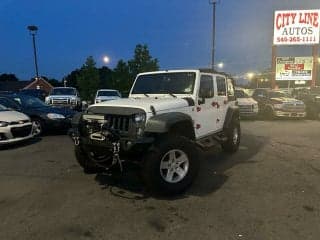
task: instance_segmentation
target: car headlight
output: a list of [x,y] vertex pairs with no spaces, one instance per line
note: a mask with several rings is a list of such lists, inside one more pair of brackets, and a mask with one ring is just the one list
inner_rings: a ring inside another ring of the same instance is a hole
[[281,109],[283,106],[283,104],[274,104],[274,108],[277,109]]
[[144,123],[146,119],[146,115],[143,113],[138,113],[137,115],[136,113],[134,120],[135,118],[135,123]]
[[50,114],[47,114],[47,117],[50,119],[65,119],[65,116],[61,114],[52,113],[48,113]]
[[0,121],[0,127],[5,127],[9,125],[9,123],[8,122]]

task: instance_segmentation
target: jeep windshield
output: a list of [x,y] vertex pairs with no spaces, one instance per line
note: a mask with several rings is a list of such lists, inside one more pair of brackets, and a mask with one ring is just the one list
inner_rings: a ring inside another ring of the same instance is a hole
[[194,87],[196,75],[194,72],[175,72],[173,73],[161,73],[141,75],[137,78],[134,86],[131,94],[192,94]]
[[51,93],[50,95],[76,95],[76,93],[75,89],[69,88],[54,88]]

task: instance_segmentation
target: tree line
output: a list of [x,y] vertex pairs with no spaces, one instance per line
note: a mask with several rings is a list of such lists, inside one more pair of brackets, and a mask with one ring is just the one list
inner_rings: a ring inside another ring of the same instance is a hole
[[[97,90],[103,88],[116,89],[120,91],[123,95],[127,95],[137,74],[142,72],[159,70],[159,66],[158,59],[152,57],[146,44],[137,44],[134,50],[133,58],[127,61],[123,60],[124,59],[119,60],[115,68],[111,69],[106,66],[99,68],[96,67],[96,63],[93,57],[90,55],[80,69],[76,69],[66,76],[60,81],[53,79],[49,79],[44,76],[42,77],[55,87],[63,86],[65,80],[67,86],[74,87],[78,89],[83,100],[92,100],[94,97]],[[18,81],[17,77],[13,74],[0,74],[0,81]]]

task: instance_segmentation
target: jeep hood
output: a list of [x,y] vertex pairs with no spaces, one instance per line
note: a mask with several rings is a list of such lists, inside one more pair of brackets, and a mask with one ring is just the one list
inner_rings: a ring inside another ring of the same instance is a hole
[[139,108],[143,110],[147,113],[151,113],[151,111],[150,107],[153,106],[156,112],[166,111],[187,107],[189,106],[187,100],[180,98],[153,98],[149,97],[151,98],[124,98],[106,102],[104,102],[92,105],[88,108],[93,107],[117,107],[122,108],[120,107],[129,108]]

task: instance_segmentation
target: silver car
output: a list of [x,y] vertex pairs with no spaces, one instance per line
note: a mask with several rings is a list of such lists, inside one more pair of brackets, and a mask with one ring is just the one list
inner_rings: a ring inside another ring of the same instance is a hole
[[33,124],[28,116],[24,114],[7,108],[2,105],[0,105],[0,145],[3,145],[13,143],[20,141],[26,140],[33,137],[35,134],[35,129],[33,125]]

